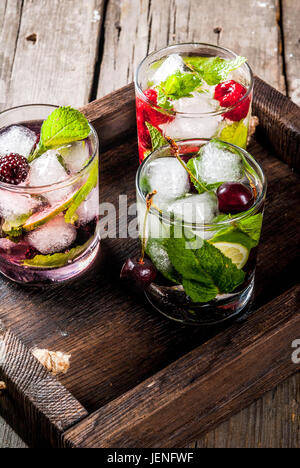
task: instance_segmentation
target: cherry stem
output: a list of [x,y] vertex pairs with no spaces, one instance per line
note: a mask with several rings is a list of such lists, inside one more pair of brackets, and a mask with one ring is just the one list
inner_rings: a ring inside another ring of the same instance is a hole
[[144,219],[143,231],[142,244],[141,256],[139,262],[140,264],[144,264],[144,260],[146,244],[146,226],[147,218],[153,202],[153,198],[155,194],[156,196],[157,191],[155,190],[150,193],[147,194],[146,199],[146,211]]
[[201,186],[204,191],[208,191],[208,190],[192,173],[184,162],[180,157],[179,147],[178,146],[176,142],[169,137],[165,136],[166,141],[170,144],[171,148],[173,154],[183,167],[189,175],[191,179],[192,179],[200,186]]
[[251,178],[247,173],[246,171],[246,177],[247,177],[251,188],[253,192],[254,200],[255,201],[257,197],[257,191],[256,187]]

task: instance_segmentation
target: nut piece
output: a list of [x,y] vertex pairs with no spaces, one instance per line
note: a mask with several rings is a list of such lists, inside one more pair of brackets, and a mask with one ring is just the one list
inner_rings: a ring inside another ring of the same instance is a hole
[[5,390],[7,388],[5,382],[1,381],[0,382],[0,391]]
[[59,351],[55,352],[45,349],[33,348],[32,353],[46,369],[54,375],[60,374],[61,373],[65,374],[68,370],[70,365],[70,359],[71,355],[63,353]]

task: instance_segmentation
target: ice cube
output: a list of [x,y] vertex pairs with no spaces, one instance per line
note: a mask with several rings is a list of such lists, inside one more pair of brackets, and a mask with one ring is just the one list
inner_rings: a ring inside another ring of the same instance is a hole
[[27,158],[29,155],[36,141],[37,136],[34,132],[27,128],[23,126],[19,125],[13,125],[4,130],[0,132],[0,157],[12,153],[16,153],[21,155]]
[[169,258],[167,251],[164,247],[162,243],[162,242],[152,239],[147,244],[148,253],[156,267],[161,273],[165,274],[169,274],[173,272],[173,267]]
[[[211,116],[207,113],[215,112],[217,109],[217,102],[213,100],[209,93],[199,93],[195,92],[192,97],[187,97],[174,101],[174,107],[177,112],[184,113],[185,115],[176,114],[175,119],[170,122],[160,125],[162,133],[174,139],[187,138],[210,138],[216,135],[219,124],[222,120],[222,115],[217,115]],[[196,114],[198,113],[204,114],[202,115],[187,116],[186,114]]]
[[[32,162],[27,180],[28,184],[33,187],[38,186],[52,185],[67,179],[68,175],[64,167],[58,159],[56,150],[49,150],[38,158]],[[56,203],[65,198],[71,193],[72,189],[71,186],[51,191],[47,191],[42,194],[47,199],[50,204]]]
[[77,210],[78,220],[80,224],[86,224],[91,221],[99,215],[99,192],[97,188],[94,188],[88,196],[86,200],[81,204]]
[[215,142],[210,142],[202,147],[202,154],[200,160],[194,161],[197,173],[203,181],[209,184],[219,182],[240,181],[243,177],[244,172],[241,157],[237,154],[220,147]]
[[9,251],[15,248],[17,244],[16,243],[11,241],[7,238],[1,238],[0,241],[0,249],[7,251]]
[[158,84],[164,81],[170,76],[178,71],[184,72],[185,68],[185,64],[182,58],[177,54],[172,54],[166,58],[162,64],[156,71],[153,76],[151,80],[154,84]]
[[0,216],[6,220],[11,221],[15,220],[21,216],[32,213],[41,203],[40,199],[36,197],[33,197],[28,194],[20,194],[6,190],[0,189]]
[[58,216],[48,222],[44,225],[27,234],[26,239],[29,243],[33,247],[43,254],[50,254],[63,251],[69,247],[75,241],[77,233],[74,225],[66,223],[63,216]]
[[168,206],[168,211],[173,214],[178,218],[182,220],[187,223],[210,223],[216,216],[218,211],[217,198],[215,194],[210,192],[205,192],[201,194],[188,195],[173,202]]
[[89,146],[86,141],[77,141],[79,142],[74,142],[67,146],[58,150],[61,155],[62,156],[68,170],[73,174],[77,173],[84,167],[90,156]]
[[184,168],[176,158],[172,157],[162,157],[164,158],[159,158],[151,162],[148,166],[146,172],[146,176],[150,190],[151,191],[156,190],[157,192],[154,198],[154,202],[158,207],[163,208],[166,203],[170,200],[181,196],[185,193],[188,192],[190,187],[188,174]]

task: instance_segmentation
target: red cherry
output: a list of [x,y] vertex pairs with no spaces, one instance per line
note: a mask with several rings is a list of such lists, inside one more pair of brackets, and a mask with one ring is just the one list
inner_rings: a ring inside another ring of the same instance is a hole
[[[233,106],[245,95],[247,91],[245,87],[239,83],[233,80],[229,80],[219,84],[215,87],[214,99],[218,100],[221,106],[225,108]],[[233,121],[239,121],[246,117],[248,113],[250,105],[250,95],[232,110],[228,112],[223,114],[223,117],[229,119]]]
[[134,281],[134,282],[139,288],[144,289],[151,283],[155,280],[157,273],[156,269],[150,260],[144,259],[142,262],[138,259],[134,259],[128,258],[124,264],[121,270],[120,277],[122,279],[129,279]]
[[248,210],[253,205],[254,201],[254,196],[252,192],[248,187],[243,184],[236,182],[228,182],[223,184],[218,188],[217,193],[218,203],[220,212],[226,214],[236,214]]

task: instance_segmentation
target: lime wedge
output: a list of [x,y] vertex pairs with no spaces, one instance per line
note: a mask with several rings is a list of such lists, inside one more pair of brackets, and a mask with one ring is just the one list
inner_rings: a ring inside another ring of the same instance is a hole
[[239,269],[243,268],[247,261],[249,256],[249,250],[241,244],[225,242],[217,242],[213,244],[213,245],[221,251],[226,257],[230,258],[235,265]]

